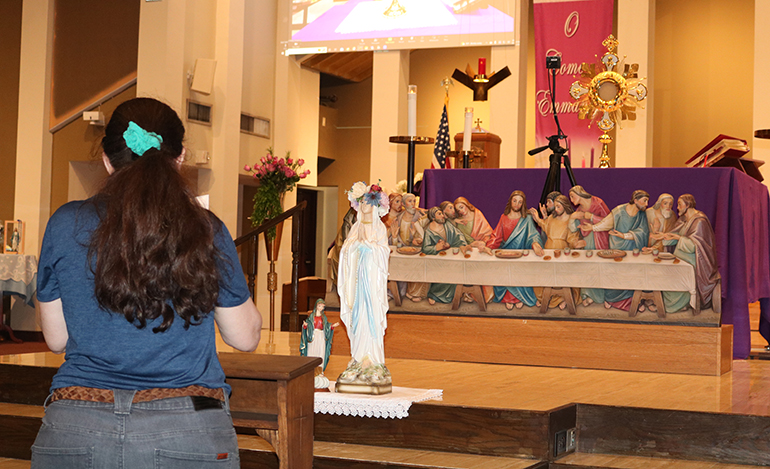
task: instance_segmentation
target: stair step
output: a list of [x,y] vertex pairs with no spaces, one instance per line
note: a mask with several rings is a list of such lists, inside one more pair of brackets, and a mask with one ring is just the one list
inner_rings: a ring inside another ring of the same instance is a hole
[[31,464],[30,460],[25,460],[5,458],[0,458],[0,469],[29,469]]
[[[347,467],[352,464],[359,468],[388,466],[393,469],[402,468],[491,469],[534,469],[540,466],[547,467],[535,459],[523,459],[504,457],[483,456],[443,452],[315,441],[314,446],[315,459],[314,467]],[[7,456],[18,457],[27,452],[40,425],[39,421],[44,415],[44,408],[39,405],[31,405],[0,403],[0,414],[8,423],[10,419],[15,419],[19,425],[23,424],[24,432],[15,435],[14,445],[24,446],[24,451]],[[271,445],[259,436],[242,434],[238,436],[243,468],[251,468],[278,467],[277,458]],[[21,459],[4,458],[0,460],[0,469],[29,469],[29,462]],[[10,428],[6,428],[7,433],[14,432]]]
[[[315,441],[314,446],[314,468],[333,467],[348,467],[365,468],[369,463],[373,467],[403,468],[459,469],[524,469],[547,468],[547,463],[532,459],[487,456],[420,450],[324,442]],[[268,443],[260,437],[242,434],[238,436],[243,468],[250,467],[251,456],[262,456],[256,454],[252,455],[243,453],[272,453],[272,449]],[[264,463],[264,459],[260,458],[254,462]]]
[[700,461],[632,456],[591,453],[573,453],[550,463],[550,469],[577,469],[581,468],[600,469],[637,469],[641,468],[648,469],[742,469],[765,468],[765,466],[745,465],[704,461]]

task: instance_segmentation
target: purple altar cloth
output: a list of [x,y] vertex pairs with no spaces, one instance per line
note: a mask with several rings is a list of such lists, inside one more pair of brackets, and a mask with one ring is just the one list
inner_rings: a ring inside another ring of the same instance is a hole
[[[695,196],[697,208],[708,216],[715,230],[717,255],[722,282],[722,323],[734,325],[734,358],[747,358],[751,349],[748,303],[761,300],[762,316],[770,315],[770,243],[770,195],[766,186],[734,168],[633,168],[585,169],[575,168],[574,173],[576,181],[590,193],[603,199],[609,208],[628,202],[634,189],[644,189],[651,194],[650,205],[654,204],[661,193],[671,193],[675,198],[687,192]],[[536,207],[545,183],[547,169],[440,169],[425,171],[421,189],[421,207],[431,207],[460,196],[465,196],[482,211],[493,227],[503,211],[508,197],[513,190],[522,190],[527,196],[527,207]],[[570,186],[566,171],[562,168],[561,191],[566,195]]]

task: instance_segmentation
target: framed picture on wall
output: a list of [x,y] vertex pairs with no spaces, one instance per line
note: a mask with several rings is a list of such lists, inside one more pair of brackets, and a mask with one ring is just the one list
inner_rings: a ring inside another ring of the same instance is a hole
[[3,239],[3,252],[7,254],[23,254],[24,238],[24,223],[20,220],[13,221],[12,219],[4,222]]

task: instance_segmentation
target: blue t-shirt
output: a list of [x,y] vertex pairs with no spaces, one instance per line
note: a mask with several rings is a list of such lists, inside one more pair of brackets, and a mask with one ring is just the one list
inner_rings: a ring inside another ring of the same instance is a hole
[[[152,329],[162,323],[162,316],[151,322],[142,330],[128,322],[123,315],[102,309],[95,298],[94,275],[88,264],[87,253],[91,235],[100,222],[95,207],[90,201],[75,201],[64,205],[53,214],[46,227],[39,263],[37,294],[39,301],[48,302],[61,298],[68,335],[65,360],[54,377],[51,390],[69,386],[84,386],[105,389],[123,389],[138,390],[154,388],[177,388],[196,385],[212,388],[230,387],[224,384],[225,376],[216,354],[214,316],[213,311],[206,315],[201,324],[184,329],[184,320],[177,315],[172,324],[165,332],[153,333]],[[239,306],[251,298],[230,234],[222,222],[217,219],[218,227],[214,241],[224,258],[218,262],[221,277],[218,306],[225,307]]]

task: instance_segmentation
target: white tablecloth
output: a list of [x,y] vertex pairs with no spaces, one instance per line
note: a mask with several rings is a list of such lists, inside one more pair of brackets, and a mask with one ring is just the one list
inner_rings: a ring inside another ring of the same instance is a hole
[[33,305],[33,297],[36,291],[36,280],[38,265],[36,255],[0,254],[0,292],[13,293],[21,296],[26,300],[28,304]]
[[315,392],[315,413],[382,418],[404,418],[408,416],[408,411],[412,403],[433,399],[442,399],[443,390],[406,388],[393,386],[391,393],[382,395],[371,395],[334,392],[334,381],[330,386],[331,392]]
[[579,251],[579,258],[563,254],[557,259],[552,250],[545,250],[545,255],[552,256],[552,260],[545,260],[530,250],[529,255],[515,259],[503,259],[479,253],[475,248],[468,259],[464,258],[463,253],[453,254],[450,249],[445,256],[435,255],[404,255],[392,251],[390,259],[389,280],[416,282],[476,285],[597,288],[630,290],[679,291],[689,292],[694,301],[696,290],[694,266],[682,261],[676,265],[670,260],[663,260],[659,263],[654,262],[652,255],[633,256],[629,251],[621,262],[598,257],[595,252],[591,258],[585,257],[586,251]]

